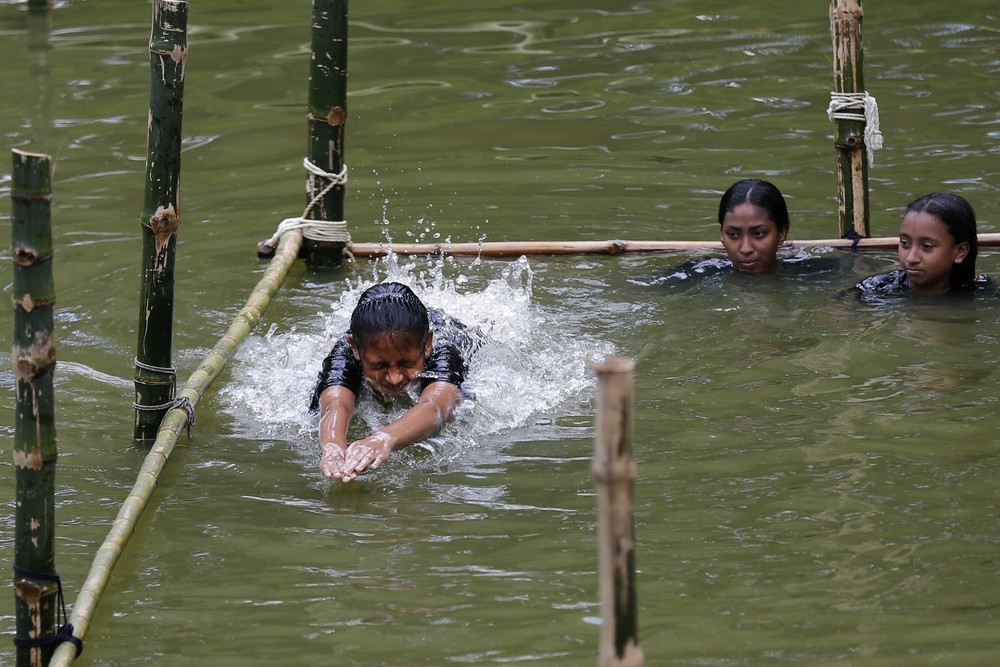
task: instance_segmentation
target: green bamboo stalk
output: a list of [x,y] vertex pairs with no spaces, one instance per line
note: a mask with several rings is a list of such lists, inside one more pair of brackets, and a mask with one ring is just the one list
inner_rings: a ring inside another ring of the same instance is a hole
[[[158,478],[184,429],[191,424],[191,417],[185,409],[178,407],[169,410],[164,417],[155,440],[141,467],[133,488],[123,504],[109,533],[96,555],[76,601],[70,618],[75,636],[82,639],[87,634],[102,594],[106,588],[115,565],[119,559],[158,483]],[[298,257],[302,243],[302,231],[295,230],[283,235],[276,252],[265,273],[228,329],[190,377],[178,396],[190,402],[192,413],[211,384],[218,376],[243,340],[254,330]],[[77,657],[73,645],[64,645],[57,648],[49,667],[67,667]]]
[[635,548],[633,524],[633,492],[635,473],[632,438],[633,434],[632,416],[634,363],[631,359],[612,357],[595,367],[598,378],[597,410],[595,424],[595,453],[592,466],[592,473],[598,488],[600,586],[602,605],[602,617],[599,667],[643,667],[644,655],[638,641],[638,611],[635,575]]
[[[54,530],[56,444],[53,379],[56,356],[53,332],[55,292],[52,274],[51,189],[50,158],[46,155],[34,154],[14,149],[13,153],[11,250],[13,262],[14,339],[12,358],[16,390],[14,458],[16,495],[14,564],[25,570],[36,573],[55,575]],[[18,572],[14,577],[16,636],[19,640],[55,634],[58,583]],[[45,664],[54,650],[54,646],[29,648],[17,647],[17,666]]]
[[[835,119],[835,135],[834,140],[837,158],[839,232],[841,236],[852,230],[863,236],[869,236],[869,218],[868,161],[864,140],[865,120]],[[831,0],[830,11],[831,30],[833,41],[834,91],[838,93],[863,93],[865,89],[863,71],[862,24],[863,12],[861,0]]]
[[143,244],[137,353],[134,377],[136,406],[134,436],[137,441],[149,441],[154,438],[158,427],[173,398],[176,376],[171,364],[171,355],[176,245],[179,226],[178,185],[180,171],[181,133],[184,79],[187,51],[187,3],[179,0],[154,0],[150,43],[151,87],[144,205],[141,217]]
[[[340,174],[344,166],[344,145],[347,110],[347,54],[348,0],[313,0],[312,49],[308,102],[308,159],[318,168],[329,174]],[[307,238],[304,242],[303,253],[308,265],[316,269],[338,268],[343,260],[345,241],[318,241]],[[307,219],[339,222],[344,220],[344,203],[345,187],[343,183],[336,183],[304,215]],[[307,202],[312,202],[331,183],[330,179],[310,175]]]

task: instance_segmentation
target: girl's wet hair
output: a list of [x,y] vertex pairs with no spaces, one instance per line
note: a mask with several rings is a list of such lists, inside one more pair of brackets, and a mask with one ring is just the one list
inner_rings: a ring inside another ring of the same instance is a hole
[[352,314],[349,331],[360,349],[380,335],[391,334],[403,334],[411,336],[420,342],[421,347],[426,343],[429,330],[429,321],[426,307],[408,286],[395,282],[388,282],[372,286],[362,293]]
[[950,192],[934,192],[917,198],[907,206],[904,214],[923,212],[937,217],[945,226],[957,243],[969,243],[969,250],[962,263],[953,264],[951,272],[951,288],[967,288],[974,285],[976,273],[975,264],[978,252],[978,236],[974,209],[963,197]]
[[719,224],[722,225],[727,214],[732,212],[741,204],[748,203],[761,208],[775,224],[779,233],[789,229],[790,221],[787,206],[783,196],[776,186],[767,181],[759,179],[744,179],[733,184],[724,193],[720,202],[718,218]]

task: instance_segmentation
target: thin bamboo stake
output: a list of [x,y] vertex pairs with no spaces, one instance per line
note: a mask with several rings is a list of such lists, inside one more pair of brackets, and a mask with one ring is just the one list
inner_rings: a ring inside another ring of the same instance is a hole
[[[33,576],[26,572],[55,575],[54,531],[56,444],[53,381],[56,354],[53,334],[55,291],[52,272],[51,189],[50,156],[30,153],[14,149],[13,153],[11,254],[13,259],[14,340],[12,358],[16,389],[15,430],[13,453],[15,468],[15,504],[14,565],[24,569],[14,575],[16,630],[16,639],[39,638],[55,634],[58,586],[56,581]],[[55,646],[41,647],[17,647],[17,666],[46,664]]]
[[134,376],[135,390],[135,419],[134,438],[138,441],[151,441],[174,396],[176,374],[171,364],[174,288],[174,267],[179,224],[178,185],[180,170],[181,129],[185,67],[187,54],[187,3],[179,0],[154,0],[150,44],[151,85],[144,206],[141,218],[143,246],[137,353]]
[[632,383],[634,363],[631,359],[611,357],[595,367],[598,379],[597,409],[595,427],[595,452],[591,471],[598,487],[600,584],[602,607],[601,640],[599,662],[600,667],[643,667],[644,655],[638,640],[638,611],[635,576],[635,547],[633,525],[633,490],[636,468],[633,457],[633,441],[632,414],[633,394]]
[[[171,454],[182,431],[191,424],[195,408],[208,388],[221,372],[240,344],[255,328],[298,257],[302,242],[302,231],[294,230],[283,235],[276,252],[265,273],[228,329],[194,372],[178,395],[180,399],[190,402],[191,413],[180,407],[170,409],[164,417],[156,438],[139,471],[135,484],[124,502],[108,535],[96,555],[73,609],[70,621],[74,628],[74,635],[82,639],[88,631],[100,598],[108,583],[113,569],[120,557],[156,487],[159,476]],[[67,667],[76,658],[74,647],[63,645],[56,650],[49,667]]]
[[[312,164],[328,174],[338,175],[344,172],[344,146],[347,111],[347,56],[348,0],[313,0],[312,47],[308,103],[308,159]],[[305,217],[312,220],[343,222],[346,172],[342,181],[311,174],[308,180],[307,201],[311,202],[319,198]],[[313,240],[307,231],[303,252],[308,265],[316,269],[336,268],[342,264],[346,241]]]
[[[720,241],[654,241],[607,240],[599,241],[508,242],[409,244],[354,243],[349,246],[354,257],[378,257],[393,253],[397,255],[445,255],[495,257],[500,258],[524,255],[553,255],[598,254],[615,255],[629,253],[658,253],[685,252],[703,250],[720,251],[724,249]],[[853,248],[864,250],[880,250],[895,249],[898,244],[898,237],[862,238],[856,245],[853,240],[843,238],[787,241],[782,247],[788,249],[794,249],[814,247]],[[1000,246],[1000,233],[979,234],[980,247]]]
[[[835,144],[837,156],[839,231],[842,236],[851,229],[864,237],[869,235],[868,159],[865,147],[865,120],[836,118],[835,123]],[[833,41],[834,89],[836,93],[865,93],[863,68],[862,25],[863,12],[861,0],[831,0],[830,11],[831,30]]]

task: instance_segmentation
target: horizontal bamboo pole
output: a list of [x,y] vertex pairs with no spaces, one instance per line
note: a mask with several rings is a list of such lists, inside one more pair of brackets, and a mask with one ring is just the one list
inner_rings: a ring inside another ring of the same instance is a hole
[[[649,241],[607,240],[603,241],[499,242],[467,243],[406,243],[389,245],[382,243],[352,243],[349,250],[356,257],[375,257],[387,255],[390,250],[397,255],[435,255],[440,254],[491,257],[514,257],[522,255],[550,255],[652,253],[681,252],[703,250],[724,250],[720,241]],[[782,247],[788,249],[816,247],[850,248],[855,245],[852,239],[820,239],[810,240],[787,241]],[[867,250],[895,249],[898,244],[898,237],[861,238],[856,248]],[[1000,234],[979,234],[980,247],[1000,246]]]
[[[189,418],[186,410],[176,407],[165,414],[152,447],[139,471],[135,484],[123,504],[107,537],[97,553],[73,609],[71,619],[76,637],[84,639],[101,596],[107,585],[112,571],[122,553],[155,489],[160,474]],[[195,406],[241,343],[256,326],[296,260],[302,244],[302,231],[294,230],[283,235],[275,255],[241,311],[237,314],[229,328],[192,374],[177,397],[187,399]],[[65,642],[55,652],[49,667],[69,666],[76,657],[74,646]]]

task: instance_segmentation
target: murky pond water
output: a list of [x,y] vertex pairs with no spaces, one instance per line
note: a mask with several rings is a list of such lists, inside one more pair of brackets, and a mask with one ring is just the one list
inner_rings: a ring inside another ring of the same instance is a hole
[[[584,665],[596,662],[599,616],[592,452],[594,383],[589,364],[613,353],[636,358],[636,525],[641,641],[649,664],[994,664],[1000,657],[1000,537],[997,301],[863,305],[838,296],[860,277],[893,266],[893,253],[856,255],[817,249],[834,267],[816,275],[753,281],[716,277],[680,289],[652,280],[686,256],[554,257],[514,261],[466,258],[360,262],[330,276],[295,268],[261,325],[202,402],[193,434],[178,447],[103,599],[79,664],[339,664],[395,666],[462,664]],[[619,3],[409,3],[378,0],[351,6],[347,213],[355,241],[713,239],[719,195],[744,175],[772,179],[790,200],[793,239],[834,237],[836,181],[827,106],[832,78],[827,4],[784,0],[764,4],[690,0]],[[131,443],[131,374],[135,344],[148,82],[148,3],[64,2],[40,25],[17,3],[0,0],[0,125],[6,145],[54,155],[58,342],[58,565],[71,603],[145,455]],[[263,272],[254,245],[302,207],[309,6],[223,0],[191,4],[174,357],[184,379],[216,341]],[[920,3],[867,3],[865,22],[867,89],[879,99],[886,144],[871,172],[873,234],[893,235],[904,204],[925,191],[953,189],[974,203],[984,232],[1000,231],[1000,92],[1000,12],[991,0],[971,0],[951,9]],[[426,299],[491,328],[495,341],[476,373],[477,397],[437,439],[397,454],[382,469],[347,487],[320,479],[314,427],[303,400],[321,359],[363,283],[388,276],[409,280]],[[12,499],[13,377],[0,367],[0,493]],[[0,281],[9,285],[9,160],[0,170]],[[0,507],[2,561],[11,562],[13,507]],[[995,251],[985,251],[978,268],[1000,274]],[[0,631],[14,634],[12,595]],[[9,642],[0,644],[0,663],[14,659]]]

